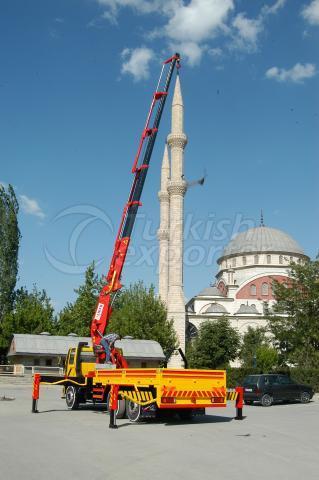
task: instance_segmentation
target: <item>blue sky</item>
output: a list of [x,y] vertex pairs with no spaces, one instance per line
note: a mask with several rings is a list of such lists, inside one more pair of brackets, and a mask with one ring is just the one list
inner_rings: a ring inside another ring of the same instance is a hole
[[[98,272],[107,273],[114,237],[131,182],[130,170],[152,94],[160,71],[160,62],[177,50],[183,55],[183,65],[180,73],[185,106],[185,130],[189,139],[185,154],[185,174],[190,182],[207,172],[206,186],[190,188],[185,199],[185,293],[188,298],[210,283],[216,271],[216,261],[223,247],[236,232],[259,223],[260,211],[262,207],[266,225],[284,230],[299,242],[309,256],[314,257],[318,251],[318,79],[319,1],[269,0],[265,1],[233,0],[153,0],[35,0],[31,1],[3,0],[0,5],[0,105],[0,182],[13,184],[19,197],[21,208],[19,216],[21,233],[19,284],[32,288],[33,283],[47,290],[57,310],[74,297],[73,289],[82,282],[84,269],[93,259],[99,262]],[[131,255],[122,280],[126,284],[139,279],[157,284],[157,243],[159,174],[165,139],[170,130],[170,96],[165,110],[143,197],[143,204],[133,237]]]

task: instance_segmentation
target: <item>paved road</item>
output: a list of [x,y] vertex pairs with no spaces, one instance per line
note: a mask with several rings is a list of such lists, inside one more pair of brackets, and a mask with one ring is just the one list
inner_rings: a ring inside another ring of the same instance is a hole
[[6,480],[43,480],[72,479],[81,480],[132,479],[203,480],[215,478],[229,480],[298,479],[313,480],[318,478],[319,464],[318,434],[319,430],[319,400],[306,405],[281,405],[265,408],[255,406],[245,407],[246,420],[233,421],[234,409],[230,406],[226,409],[211,409],[207,416],[189,423],[165,423],[131,424],[126,420],[118,421],[119,429],[115,431],[108,428],[108,417],[105,412],[88,410],[70,412],[66,410],[64,401],[59,398],[60,388],[43,387],[39,405],[40,414],[31,414],[30,386],[0,386],[0,398],[4,395],[16,398],[12,401],[0,401],[0,478]]

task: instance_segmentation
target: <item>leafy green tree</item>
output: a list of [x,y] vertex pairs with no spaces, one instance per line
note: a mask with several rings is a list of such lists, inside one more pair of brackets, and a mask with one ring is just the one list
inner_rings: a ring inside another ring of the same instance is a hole
[[121,291],[116,298],[114,305],[114,309],[108,329],[109,332],[115,332],[122,336],[130,335],[137,339],[148,339],[158,341],[162,347],[167,359],[177,346],[177,340],[172,321],[167,320],[167,313],[164,305],[160,299],[155,296],[154,287],[146,288],[143,283],[140,281]]
[[208,369],[225,368],[229,363],[237,357],[240,346],[240,336],[236,329],[231,327],[228,319],[225,317],[215,321],[206,321],[200,325],[198,335],[188,347],[187,352],[190,367]]
[[289,363],[296,364],[301,367],[317,367],[319,360],[319,260],[297,264],[293,263],[290,268],[289,277],[285,283],[280,283],[274,280],[274,294],[277,301],[274,306],[273,311],[269,316],[269,328],[275,339],[276,347],[279,349],[282,360]]
[[16,291],[13,308],[10,312],[5,313],[0,328],[0,348],[4,351],[9,347],[13,333],[38,334],[45,331],[52,333],[54,329],[54,310],[45,290],[39,291],[35,285],[30,293],[26,288],[21,288]]
[[17,218],[19,207],[13,187],[10,184],[6,190],[0,183],[0,323],[2,322],[4,315],[12,310],[14,301],[14,292],[17,278],[18,268],[18,256],[19,244],[21,235],[18,226],[18,220]]
[[261,327],[254,328],[249,326],[247,330],[243,336],[239,357],[244,367],[257,367],[257,349],[262,346],[270,344],[266,336],[266,330]]
[[59,314],[55,332],[59,335],[67,335],[72,332],[80,336],[90,336],[90,327],[102,283],[95,271],[95,266],[93,262],[87,269],[85,275],[85,283],[75,290],[78,296],[74,303],[68,303],[64,309]]
[[278,365],[278,355],[277,350],[269,345],[265,344],[263,344],[258,347],[256,351],[256,367],[263,372],[268,373],[266,372],[271,372],[272,369]]

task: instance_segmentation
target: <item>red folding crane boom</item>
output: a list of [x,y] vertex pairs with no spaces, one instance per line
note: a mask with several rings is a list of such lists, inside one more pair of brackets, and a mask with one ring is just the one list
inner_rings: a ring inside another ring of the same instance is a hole
[[[145,125],[141,135],[137,152],[133,163],[132,172],[134,176],[129,196],[124,208],[118,232],[116,237],[111,261],[105,284],[101,290],[91,325],[91,336],[93,344],[93,348],[99,363],[103,362],[105,358],[105,352],[101,342],[112,313],[112,295],[122,287],[121,281],[121,276],[135,221],[138,209],[141,205],[140,200],[148,170],[162,114],[165,104],[173,73],[175,68],[179,68],[180,62],[180,56],[177,52],[176,54],[164,62],[162,68],[155,92],[152,98],[150,109],[148,113]],[[168,71],[164,83],[162,83],[162,79],[164,71],[168,66]]]

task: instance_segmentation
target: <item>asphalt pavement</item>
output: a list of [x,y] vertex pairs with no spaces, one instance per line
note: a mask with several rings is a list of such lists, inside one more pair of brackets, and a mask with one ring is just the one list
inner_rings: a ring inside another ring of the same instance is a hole
[[235,409],[232,401],[226,409],[209,409],[206,416],[197,418],[190,422],[160,421],[137,424],[132,424],[127,420],[118,420],[118,430],[108,429],[109,417],[105,411],[88,409],[68,412],[64,400],[60,400],[61,388],[42,386],[39,404],[39,414],[31,414],[31,386],[0,385],[0,400],[4,395],[8,400],[0,401],[0,477],[4,480],[55,480],[62,479],[75,480],[137,479],[141,480],[210,479],[214,478],[231,480],[302,479],[313,480],[318,478],[319,466],[319,402],[317,398],[308,405],[297,404],[277,405],[267,408],[256,406],[246,406],[243,413],[246,418],[242,421],[234,421]]

